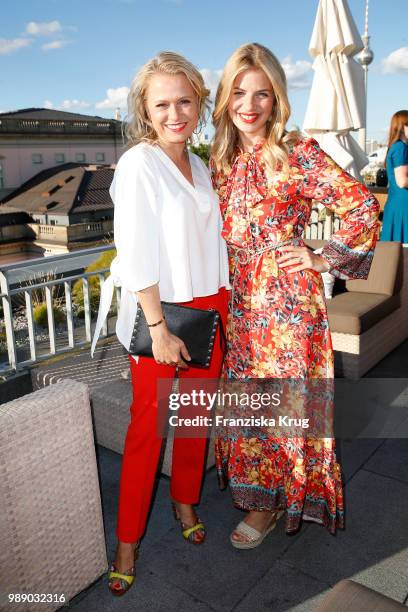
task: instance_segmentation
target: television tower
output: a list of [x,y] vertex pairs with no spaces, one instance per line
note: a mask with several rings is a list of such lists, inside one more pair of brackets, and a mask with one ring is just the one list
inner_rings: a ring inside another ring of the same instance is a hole
[[369,45],[370,37],[368,33],[369,0],[366,0],[365,11],[365,30],[362,38],[364,45],[363,49],[356,57],[357,61],[362,65],[364,71],[365,93],[364,125],[359,131],[359,143],[361,148],[366,152],[366,138],[367,116],[367,92],[368,72],[368,68],[374,58],[374,54]]

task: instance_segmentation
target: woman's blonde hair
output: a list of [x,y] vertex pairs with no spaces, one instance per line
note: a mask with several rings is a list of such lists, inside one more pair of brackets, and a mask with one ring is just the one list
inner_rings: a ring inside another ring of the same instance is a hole
[[288,160],[289,146],[300,137],[297,131],[286,132],[286,124],[290,115],[290,105],[288,99],[286,77],[282,66],[270,50],[258,43],[244,44],[236,50],[228,60],[223,72],[216,96],[213,117],[213,121],[215,128],[215,135],[212,150],[212,157],[218,170],[224,173],[228,173],[239,145],[239,134],[228,113],[228,106],[234,83],[237,76],[248,69],[261,69],[269,79],[273,90],[274,102],[271,116],[266,125],[266,140],[262,150],[267,170],[274,171],[279,163],[283,170],[288,170]]
[[404,126],[408,126],[408,110],[400,110],[392,116],[389,130],[388,149],[390,148],[392,144],[399,140],[404,130]]
[[210,92],[206,87],[202,76],[198,69],[190,62],[179,54],[169,51],[165,51],[160,53],[145,64],[136,74],[132,82],[127,101],[128,105],[128,113],[125,123],[125,132],[129,145],[135,145],[142,141],[152,143],[157,142],[157,135],[149,118],[146,107],[146,101],[147,91],[150,79],[155,74],[166,74],[171,75],[184,74],[193,88],[198,100],[199,122],[198,121],[199,130],[205,124],[207,112],[209,107],[208,98]]

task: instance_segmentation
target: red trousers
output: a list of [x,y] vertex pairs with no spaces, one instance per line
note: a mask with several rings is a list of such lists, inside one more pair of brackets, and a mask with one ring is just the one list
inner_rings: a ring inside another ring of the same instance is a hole
[[[131,419],[126,436],[121,475],[117,533],[118,539],[123,542],[134,542],[140,539],[145,531],[163,439],[158,433],[157,422],[158,409],[157,394],[157,379],[169,379],[169,388],[175,373],[175,367],[156,364],[153,358],[139,358],[138,363],[130,356],[133,399],[130,409]],[[171,498],[181,503],[196,504],[199,500],[203,474],[207,440],[205,437],[197,438],[178,437],[176,432],[173,445],[172,470],[170,492]],[[217,379],[221,372],[223,357],[218,328],[211,361],[209,368],[200,368],[190,367],[186,370],[179,369],[181,385],[183,378],[204,378]],[[226,324],[228,292],[222,288],[217,295],[196,298],[182,305],[204,309],[213,308],[219,311],[224,325]]]

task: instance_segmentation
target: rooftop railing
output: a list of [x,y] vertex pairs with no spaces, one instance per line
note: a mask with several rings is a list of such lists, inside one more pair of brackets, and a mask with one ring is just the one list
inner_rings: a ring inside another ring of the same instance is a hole
[[340,228],[340,218],[329,211],[322,205],[319,204],[314,206],[311,211],[309,223],[306,227],[305,232],[305,238],[312,240],[326,240],[330,238],[330,236]]
[[[3,360],[0,350],[0,372],[18,370],[55,355],[69,351],[91,342],[92,326],[92,316],[89,281],[90,277],[96,277],[101,288],[109,268],[102,268],[92,272],[86,272],[86,267],[103,253],[113,249],[112,244],[60,255],[38,258],[2,266],[0,270],[0,295],[2,306],[0,313],[0,340],[2,335],[7,348],[3,353]],[[47,332],[46,337],[37,334],[34,316],[33,298],[39,291],[44,295],[47,315]],[[75,315],[73,305],[73,286],[78,280],[82,280],[83,304],[83,321],[78,326],[78,319]],[[63,332],[57,334],[55,315],[55,291],[57,287],[61,298],[65,319]],[[15,325],[16,317],[16,304],[23,304],[23,309],[19,308],[19,318],[26,319],[24,329],[17,330]],[[108,323],[105,321],[101,336],[108,336]],[[120,301],[120,292],[117,288],[116,293],[117,305]]]
[[[0,372],[18,370],[60,353],[72,350],[91,341],[92,327],[92,314],[89,281],[90,277],[97,277],[100,289],[110,268],[103,268],[95,272],[85,272],[86,267],[103,253],[113,249],[112,244],[69,253],[29,260],[0,267],[0,295],[2,306],[0,313],[0,341],[3,336],[3,346],[7,344],[7,351],[3,351],[3,356],[7,358],[2,362],[0,349]],[[305,239],[327,239],[338,229],[340,221],[334,215],[322,213],[321,209],[314,207],[305,234]],[[37,291],[44,292],[47,315],[47,333],[38,338],[34,319],[33,298]],[[74,312],[72,287],[77,280],[82,280],[83,304],[82,318],[80,326]],[[65,320],[64,331],[57,334],[54,312],[55,293],[57,288],[62,302]],[[19,318],[25,320],[22,329],[15,329],[16,300],[21,305]],[[108,336],[108,324],[106,320],[101,335]],[[116,297],[119,308],[120,290],[116,289]],[[53,273],[52,277],[46,276],[49,271]]]
[[121,125],[119,121],[102,120],[85,121],[71,120],[60,120],[28,119],[4,118],[0,120],[0,134],[15,134],[58,133],[85,134],[83,133],[104,135],[105,134],[114,134],[121,137]]

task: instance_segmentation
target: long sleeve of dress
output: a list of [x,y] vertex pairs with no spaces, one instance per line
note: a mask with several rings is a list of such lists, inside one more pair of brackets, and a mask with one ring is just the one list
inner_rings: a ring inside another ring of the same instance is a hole
[[333,275],[343,279],[365,279],[368,275],[379,230],[379,224],[378,217],[380,208],[378,202],[368,189],[337,165],[320,147],[315,139],[308,139],[302,146],[297,160],[303,173],[303,196],[318,201],[341,218],[340,230],[333,234],[323,249],[322,255],[331,267],[330,271]]
[[112,265],[112,273],[120,278],[120,285],[133,293],[158,283],[160,278],[159,261],[159,233],[157,215],[157,200],[154,187],[156,181],[151,168],[144,158],[140,156],[129,156],[125,154],[118,163],[110,193],[115,205],[114,214],[114,233],[117,256]]
[[213,160],[214,159],[210,157],[209,164],[209,170],[213,188],[216,192],[217,190],[218,184],[217,177],[217,173],[215,164]]
[[225,194],[226,187],[227,183],[227,176],[217,170],[214,160],[210,157],[209,164],[209,170],[213,188],[216,192],[221,201]]

